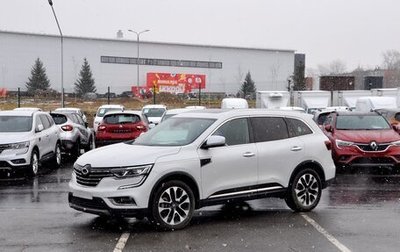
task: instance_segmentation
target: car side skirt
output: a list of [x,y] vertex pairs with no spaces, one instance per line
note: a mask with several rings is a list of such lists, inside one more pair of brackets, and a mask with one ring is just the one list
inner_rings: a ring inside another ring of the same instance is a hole
[[199,205],[200,208],[206,206],[226,203],[227,202],[240,201],[244,201],[261,198],[270,197],[279,197],[281,198],[285,196],[287,192],[287,188],[284,187],[276,183],[270,183],[268,184],[256,185],[230,189],[217,192],[212,195],[206,199],[200,200]]

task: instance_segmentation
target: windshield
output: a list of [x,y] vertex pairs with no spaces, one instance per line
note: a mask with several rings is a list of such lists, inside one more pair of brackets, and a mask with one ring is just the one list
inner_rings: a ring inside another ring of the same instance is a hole
[[32,127],[32,117],[30,116],[0,116],[0,132],[27,132],[31,131]]
[[339,130],[376,130],[389,129],[391,128],[389,124],[384,117],[377,115],[370,115],[366,116],[356,115],[348,115],[344,116],[339,116],[337,117],[336,128]]
[[150,131],[142,135],[132,144],[137,145],[164,146],[181,146],[186,145],[191,143],[205,131],[216,119],[189,118],[170,118]]
[[161,117],[165,111],[167,109],[163,108],[144,108],[143,110],[143,114],[147,116],[148,117]]
[[122,111],[122,109],[120,108],[100,108],[97,113],[96,116],[99,117],[103,117],[107,112],[112,111]]

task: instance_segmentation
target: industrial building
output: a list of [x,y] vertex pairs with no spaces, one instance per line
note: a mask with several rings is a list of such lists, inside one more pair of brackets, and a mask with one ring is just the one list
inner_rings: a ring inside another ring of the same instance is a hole
[[[111,39],[63,36],[62,48],[60,35],[36,34],[5,31],[0,31],[0,88],[5,88],[11,92],[19,88],[24,89],[34,63],[38,57],[43,63],[52,89],[60,91],[62,85],[66,93],[74,93],[74,83],[78,79],[84,57],[89,61],[98,93],[105,93],[109,86],[112,92],[119,93],[132,90],[132,86],[149,86],[151,78],[169,75],[195,76],[195,80],[205,82],[200,86],[202,92],[219,92],[229,94],[236,94],[249,71],[258,91],[259,90],[286,90],[290,76],[294,73],[295,50],[290,50],[203,45],[141,41],[120,38]],[[171,88],[172,92],[178,92],[182,89]],[[63,67],[61,67],[61,52],[63,56]],[[192,88],[200,87],[193,84]],[[168,84],[169,79],[163,82]],[[63,72],[63,83],[61,76]]]

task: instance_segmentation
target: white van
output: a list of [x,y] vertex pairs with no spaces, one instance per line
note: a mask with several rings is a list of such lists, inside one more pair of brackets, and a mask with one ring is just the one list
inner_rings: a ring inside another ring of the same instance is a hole
[[361,97],[357,99],[355,107],[355,111],[369,112],[377,109],[388,108],[397,108],[397,103],[395,98],[393,97],[372,96],[368,96],[366,97]]
[[248,105],[247,100],[246,100],[242,98],[224,98],[221,103],[221,109],[236,109],[240,108],[243,109],[247,109],[248,107]]

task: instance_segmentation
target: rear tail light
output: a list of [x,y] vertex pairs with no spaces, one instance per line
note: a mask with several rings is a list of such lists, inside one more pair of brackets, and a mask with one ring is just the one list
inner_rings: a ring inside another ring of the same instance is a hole
[[140,125],[136,126],[136,129],[139,130],[145,130],[146,128],[146,127],[142,125]]
[[73,130],[73,126],[69,125],[65,125],[60,128],[64,131],[72,131]]
[[99,131],[102,131],[106,129],[106,126],[104,125],[100,125],[98,128]]
[[330,140],[325,140],[325,142],[324,142],[326,146],[327,149],[330,150],[332,149],[332,144]]

